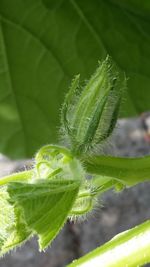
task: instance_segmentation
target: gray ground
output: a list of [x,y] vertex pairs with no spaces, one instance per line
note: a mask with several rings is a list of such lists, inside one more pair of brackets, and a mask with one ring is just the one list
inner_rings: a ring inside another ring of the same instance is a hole
[[[25,245],[10,253],[0,260],[0,267],[62,267],[76,258],[77,258],[107,241],[118,233],[136,225],[150,218],[150,183],[144,183],[129,189],[126,189],[122,192],[117,194],[111,191],[104,195],[101,207],[96,209],[85,222],[73,224],[68,222],[57,238],[45,252],[39,253],[37,243],[35,239],[28,241]],[[124,120],[120,121],[119,125],[113,136],[111,143],[108,145],[106,150],[116,155],[129,156],[142,156],[140,155],[150,154],[150,143],[146,142],[144,139],[142,124],[140,119],[134,119],[130,120]],[[0,162],[0,176],[4,175],[16,170],[24,165],[24,162],[12,162],[5,158],[1,157]]]

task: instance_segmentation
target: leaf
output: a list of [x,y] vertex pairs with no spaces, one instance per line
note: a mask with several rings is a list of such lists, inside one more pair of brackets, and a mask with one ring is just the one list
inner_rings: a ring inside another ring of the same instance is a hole
[[150,221],[146,221],[146,222],[134,228],[117,235],[111,240],[100,247],[81,258],[75,261],[67,267],[88,267],[92,266],[97,267],[101,266],[106,267],[126,267],[124,266],[133,267],[142,266],[150,261]]
[[27,226],[24,220],[22,220],[22,217],[19,210],[18,209],[15,213],[15,209],[14,207],[9,201],[9,195],[6,187],[1,187],[0,190],[0,256],[1,256],[8,251],[16,246],[20,244],[24,241],[28,239],[31,234],[30,230]]
[[129,116],[137,114],[150,109],[149,93],[150,79],[150,55],[149,51],[150,43],[150,22],[149,18],[150,14],[150,1],[125,0],[121,1],[117,0],[112,0],[88,1],[88,3],[84,1],[72,0],[71,2],[82,21],[92,35],[91,42],[97,43],[98,51],[92,54],[94,58],[99,54],[100,60],[103,55],[101,53],[108,53],[118,65],[126,74],[129,78],[128,83],[128,92],[123,109],[126,111],[122,116]]
[[[79,182],[71,180],[57,180],[55,181],[41,181],[34,184],[15,182],[9,183],[6,190],[7,196],[7,200],[4,196],[3,199],[7,202],[6,206],[4,202],[4,205],[0,209],[4,209],[8,206],[11,212],[9,216],[9,212],[5,211],[6,215],[4,214],[3,210],[0,210],[2,226],[1,224],[0,226],[1,233],[0,238],[0,244],[2,235],[2,241],[3,241],[0,247],[0,255],[8,251],[8,250],[17,246],[31,236],[36,234],[39,238],[39,242],[40,250],[45,249],[55,237],[61,229],[67,219],[70,210],[74,202],[79,189]],[[13,220],[8,221],[10,216]],[[1,187],[1,191],[4,189]]]
[[93,72],[97,65],[97,61],[103,59],[108,53],[124,72],[126,72],[128,79],[128,94],[125,99],[126,116],[133,115],[150,109],[149,93],[150,81],[150,55],[149,51],[150,43],[150,5],[149,1],[127,0],[97,0],[93,1],[73,0],[67,1],[61,0],[57,1],[51,0],[0,0],[0,141],[0,152],[12,157],[31,157],[36,150],[44,144],[54,142],[59,138],[57,132],[59,121],[60,105],[62,102],[70,81],[75,74],[80,73],[82,79],[88,78]]

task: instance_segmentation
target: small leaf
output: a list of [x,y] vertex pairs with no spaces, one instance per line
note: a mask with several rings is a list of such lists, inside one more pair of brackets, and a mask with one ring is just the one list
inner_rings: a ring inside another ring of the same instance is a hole
[[79,182],[70,180],[56,180],[54,181],[43,181],[35,184],[15,183],[9,183],[7,191],[8,191],[11,203],[15,206],[15,211],[21,210],[20,211],[26,223],[27,227],[31,230],[33,234],[37,234],[39,237],[39,243],[40,249],[45,249],[55,237],[58,233],[62,227],[66,220],[69,212],[74,202],[79,189]]
[[6,186],[2,186],[0,189],[0,256],[1,255],[21,244],[22,242],[26,240],[31,236],[37,234],[39,238],[39,242],[40,250],[45,249],[55,237],[61,229],[67,219],[70,210],[74,202],[79,189],[79,182],[71,180],[60,180],[50,181],[42,180],[37,183],[33,184],[17,182],[10,183]]
[[7,191],[7,187],[5,186],[0,188],[0,256],[29,238],[31,232],[28,228],[25,221],[23,219],[19,209],[16,211],[14,206],[10,203],[10,199],[9,195]]

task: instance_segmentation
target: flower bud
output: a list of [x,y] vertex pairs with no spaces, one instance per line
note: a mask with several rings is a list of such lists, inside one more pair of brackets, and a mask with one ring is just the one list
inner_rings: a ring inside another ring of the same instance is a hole
[[64,104],[62,108],[62,122],[64,133],[67,138],[67,140],[70,144],[74,153],[79,154],[85,153],[96,145],[103,142],[109,137],[113,130],[115,126],[118,117],[120,105],[122,97],[123,90],[125,86],[126,81],[124,75],[118,71],[116,66],[112,62],[108,56],[106,60],[99,64],[99,66],[93,75],[84,87],[80,88],[79,85],[79,75],[75,77],[72,83],[70,90],[66,96]]

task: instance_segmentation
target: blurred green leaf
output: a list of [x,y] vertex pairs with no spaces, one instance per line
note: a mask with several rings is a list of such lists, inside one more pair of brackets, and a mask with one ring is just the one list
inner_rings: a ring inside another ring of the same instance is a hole
[[74,75],[80,73],[82,79],[88,78],[97,66],[97,61],[109,54],[122,70],[124,70],[129,78],[128,85],[129,89],[125,99],[123,108],[127,111],[124,115],[128,116],[136,114],[150,109],[149,93],[150,83],[150,2],[137,0],[96,0],[92,1],[86,0],[73,0],[67,1],[61,0],[57,1],[51,0],[0,0],[0,141],[0,152],[12,157],[30,157],[42,145],[47,143],[56,142],[59,122],[60,105],[68,88],[68,84]]

